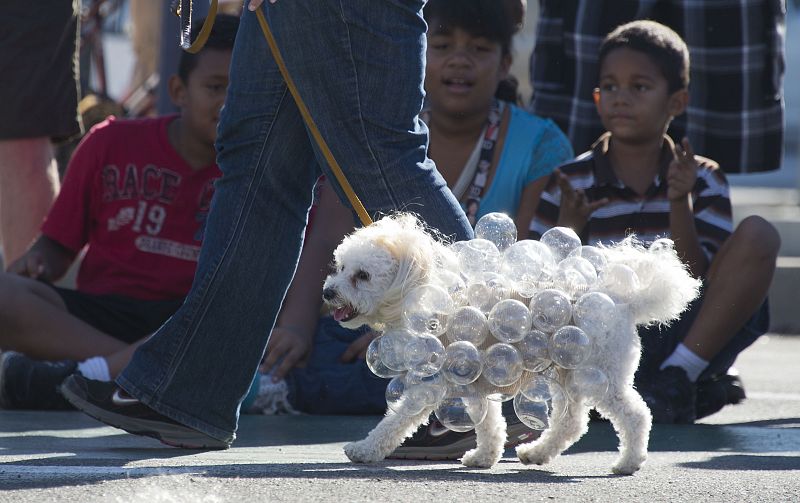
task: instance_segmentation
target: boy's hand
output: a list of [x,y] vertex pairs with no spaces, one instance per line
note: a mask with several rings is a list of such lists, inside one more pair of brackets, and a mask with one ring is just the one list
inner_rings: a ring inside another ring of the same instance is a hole
[[[263,0],[250,0],[250,3],[248,4],[248,8],[251,12],[256,10],[263,4]],[[271,4],[273,4],[277,2],[277,0],[269,0]]]
[[264,373],[273,372],[273,381],[281,380],[293,367],[305,365],[304,364],[311,352],[313,335],[309,336],[294,328],[276,326],[271,333],[266,350],[266,355],[259,369]]
[[597,209],[607,204],[609,199],[605,198],[593,202],[589,202],[584,190],[577,190],[572,187],[568,177],[556,169],[554,173],[557,178],[557,182],[561,191],[561,197],[559,210],[558,225],[572,228],[576,233],[580,233],[583,229],[592,213]]
[[15,261],[8,267],[7,272],[34,279],[47,278],[47,268],[46,263],[42,254],[37,252],[32,252],[30,251]]
[[669,166],[667,175],[668,193],[667,191],[668,199],[672,202],[679,201],[685,198],[692,190],[696,182],[698,165],[688,138],[683,138],[682,142],[682,146],[676,144],[673,152],[674,158]]
[[349,363],[356,360],[365,359],[367,349],[369,345],[379,334],[374,331],[369,331],[351,343],[345,351],[341,354],[339,359],[343,363]]

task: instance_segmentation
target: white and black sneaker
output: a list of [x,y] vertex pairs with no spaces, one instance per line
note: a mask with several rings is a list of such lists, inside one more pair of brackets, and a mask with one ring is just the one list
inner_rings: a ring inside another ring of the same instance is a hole
[[[476,447],[476,434],[474,430],[463,432],[457,432],[450,430],[444,426],[432,415],[428,424],[420,427],[414,435],[407,439],[386,458],[391,459],[422,460],[436,461],[460,459],[467,451]],[[508,414],[504,403],[504,414],[507,424],[507,438],[504,448],[509,449],[538,438],[540,431],[530,429],[518,419],[513,410]]]
[[114,383],[87,379],[78,373],[66,379],[62,387],[62,394],[72,405],[97,420],[136,435],[148,436],[170,446],[191,449],[228,449],[231,443],[219,440],[187,426],[159,413],[143,404]]
[[60,391],[60,386],[66,378],[77,371],[77,362],[70,360],[66,360],[55,362],[35,360],[14,351],[0,352],[0,408],[8,410],[69,410],[74,409],[64,398]]

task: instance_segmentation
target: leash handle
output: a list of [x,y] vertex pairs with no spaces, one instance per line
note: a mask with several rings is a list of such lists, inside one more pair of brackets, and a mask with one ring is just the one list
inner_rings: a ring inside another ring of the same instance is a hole
[[174,14],[180,18],[180,47],[187,52],[194,54],[200,51],[207,41],[212,29],[218,9],[218,0],[211,0],[208,13],[195,41],[191,42],[192,14],[192,0],[175,0],[171,7]]

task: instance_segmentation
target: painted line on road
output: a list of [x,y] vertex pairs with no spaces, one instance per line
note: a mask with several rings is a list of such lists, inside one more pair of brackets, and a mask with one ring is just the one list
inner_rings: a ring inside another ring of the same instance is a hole
[[84,465],[80,466],[35,466],[10,464],[0,466],[0,475],[65,476],[90,475],[103,476],[140,477],[144,476],[161,475],[204,474],[210,470],[198,470],[196,466],[192,468],[182,467],[150,467],[128,468]]

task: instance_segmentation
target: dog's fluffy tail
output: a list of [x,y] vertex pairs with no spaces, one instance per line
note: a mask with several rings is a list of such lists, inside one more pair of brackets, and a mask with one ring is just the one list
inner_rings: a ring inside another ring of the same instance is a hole
[[634,321],[637,325],[656,324],[667,324],[676,319],[699,294],[701,281],[691,276],[686,265],[678,257],[671,240],[667,239],[658,239],[648,250],[632,236],[625,240],[605,249],[610,263],[621,263],[633,268],[639,281],[636,291],[631,293],[629,302]]

